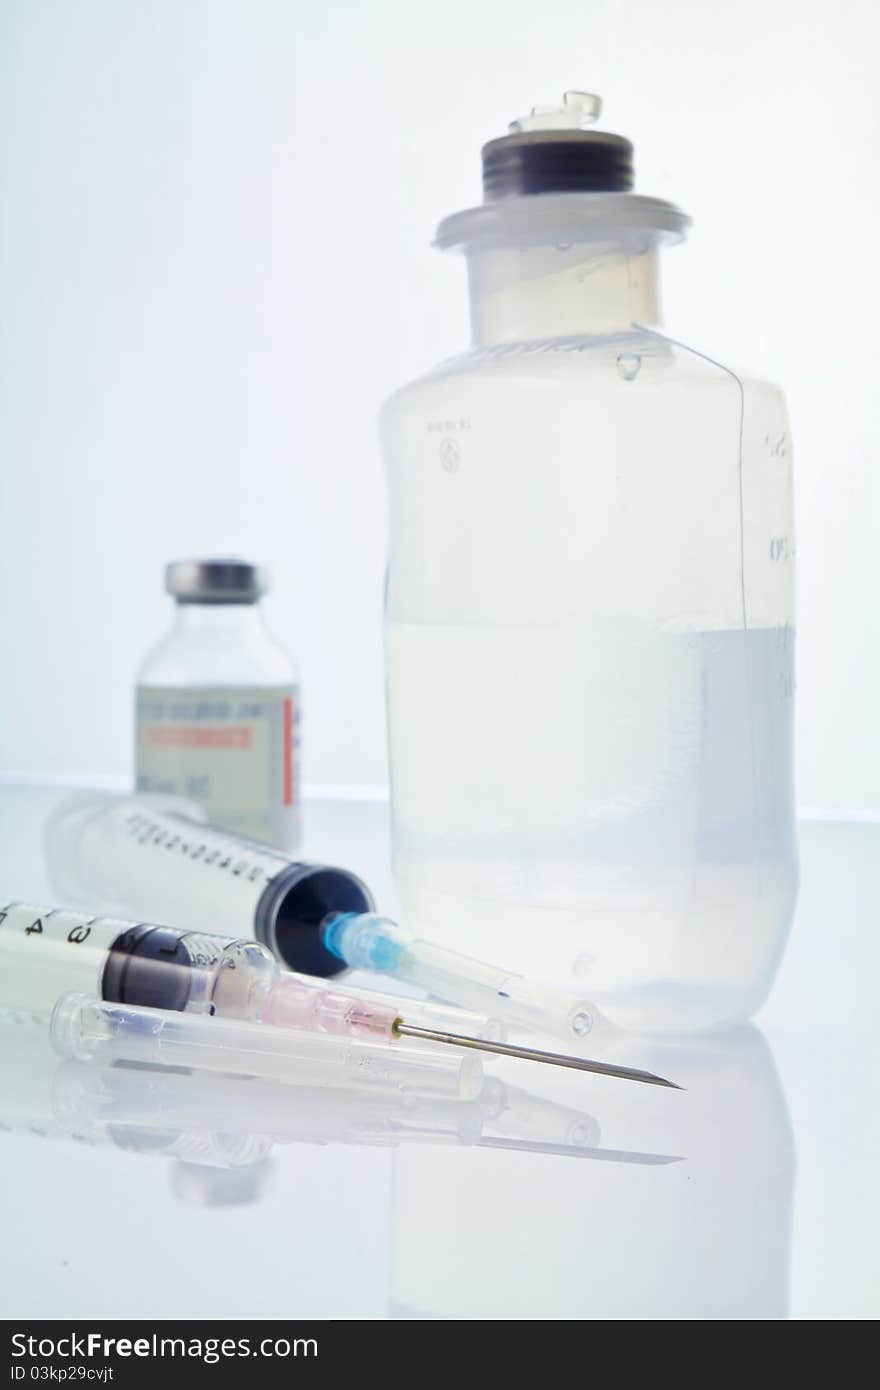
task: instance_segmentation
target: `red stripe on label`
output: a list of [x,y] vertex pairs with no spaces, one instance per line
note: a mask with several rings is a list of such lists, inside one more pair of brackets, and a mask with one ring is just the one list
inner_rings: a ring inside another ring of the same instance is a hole
[[168,725],[170,726],[154,726],[149,729],[149,741],[152,746],[177,748],[224,748],[247,749],[251,748],[252,732],[248,726],[213,727]]
[[294,789],[293,776],[293,703],[292,697],[285,697],[283,704],[283,741],[284,749],[283,788],[283,806],[292,806]]

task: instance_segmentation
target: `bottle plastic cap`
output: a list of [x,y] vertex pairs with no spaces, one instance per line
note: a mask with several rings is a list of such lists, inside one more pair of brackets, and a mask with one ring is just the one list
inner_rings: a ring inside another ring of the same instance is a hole
[[633,187],[632,144],[623,137],[603,131],[587,130],[601,113],[601,100],[593,94],[569,90],[559,107],[535,107],[529,115],[511,122],[509,134],[491,141],[482,150],[484,198],[487,203],[512,197],[558,193],[627,193]]
[[234,558],[203,559],[170,562],[165,568],[165,589],[180,603],[253,603],[259,600],[269,587],[268,569]]
[[671,203],[633,193],[633,146],[625,137],[589,128],[601,113],[601,100],[589,92],[567,91],[558,107],[536,107],[510,124],[509,133],[488,142],[482,149],[484,202],[480,206],[452,214],[439,224],[434,245],[443,250],[464,250],[468,255],[499,249],[509,250],[555,245],[561,250],[583,242],[618,243],[640,254],[661,243],[673,243],[683,239],[691,220]]

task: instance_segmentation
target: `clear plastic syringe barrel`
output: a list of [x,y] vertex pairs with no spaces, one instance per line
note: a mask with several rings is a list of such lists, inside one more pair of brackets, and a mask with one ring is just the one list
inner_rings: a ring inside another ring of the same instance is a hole
[[370,912],[374,905],[368,889],[354,873],[340,867],[296,861],[273,848],[206,824],[198,806],[177,799],[92,792],[67,797],[51,816],[43,838],[49,876],[60,899],[77,905],[179,929],[257,937],[286,967],[325,978],[339,973],[344,965],[321,944],[320,923],[332,912]]
[[178,930],[75,911],[23,903],[7,903],[0,911],[0,1005],[38,1014],[49,1014],[60,995],[78,989],[117,1002],[242,1017],[259,1017],[269,990],[279,971],[272,955],[256,942]]
[[414,1047],[405,1043],[388,1045],[269,1027],[245,1021],[121,1005],[80,994],[63,995],[54,1008],[50,1028],[53,1044],[61,1055],[79,1060],[99,1060],[107,1065],[119,1061],[263,1077],[305,1086],[338,1086],[386,1089],[418,1095],[443,1095],[469,1099],[478,1095],[482,1084],[482,1068],[478,1058],[450,1047]]
[[350,966],[385,973],[420,987],[441,998],[533,1031],[553,1034],[568,1039],[585,1037],[592,1029],[598,1013],[593,1005],[572,992],[547,986],[410,935],[394,922],[375,914],[345,914],[329,918],[322,930],[325,946]]

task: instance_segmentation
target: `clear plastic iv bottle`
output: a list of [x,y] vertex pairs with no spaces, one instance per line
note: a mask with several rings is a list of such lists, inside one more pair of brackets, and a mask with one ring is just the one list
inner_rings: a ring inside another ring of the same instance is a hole
[[781,955],[793,912],[797,879],[792,760],[794,550],[789,427],[781,391],[684,346],[660,329],[658,250],[683,238],[689,219],[674,205],[632,193],[632,145],[622,137],[587,129],[600,110],[597,98],[570,92],[559,111],[537,110],[483,149],[484,203],[441,222],[436,245],[465,253],[469,279],[473,346],[398,392],[385,406],[380,423],[391,503],[386,632],[395,868],[410,928],[560,985],[572,979],[624,1027],[686,1029],[747,1015],[762,1003]]
[[136,748],[137,788],[142,791],[181,796],[200,804],[213,824],[288,851],[296,846],[300,836],[298,755],[300,704],[297,673],[289,656],[268,632],[258,603],[268,586],[267,571],[240,560],[178,561],[165,567],[165,587],[177,602],[172,630],[150,653],[139,672],[136,701]]

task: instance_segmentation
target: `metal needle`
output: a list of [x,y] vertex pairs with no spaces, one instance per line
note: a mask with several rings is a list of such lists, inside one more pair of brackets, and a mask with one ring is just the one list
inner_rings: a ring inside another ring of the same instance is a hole
[[662,1166],[686,1161],[686,1156],[668,1155],[597,1148],[582,1148],[569,1144],[542,1143],[507,1138],[483,1137],[475,1141],[474,1147],[480,1147],[581,1158],[589,1160],[641,1166]]
[[598,1074],[675,1089],[684,1089],[671,1081],[647,1071],[561,1054],[440,1031],[405,1023],[402,1019],[397,1019],[392,1030],[399,1036],[407,1036],[529,1060],[583,1070]]

